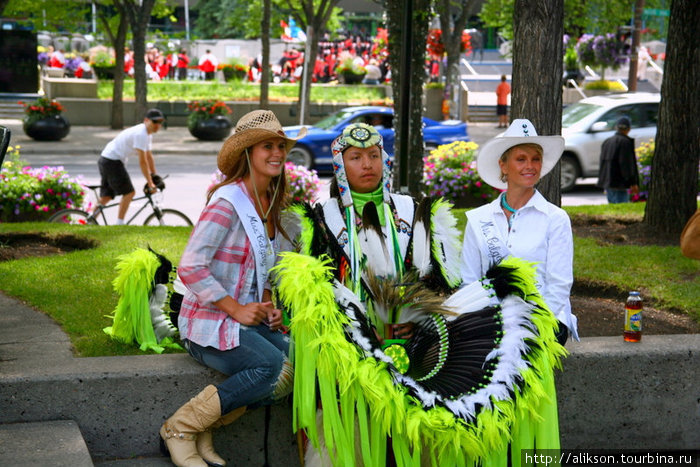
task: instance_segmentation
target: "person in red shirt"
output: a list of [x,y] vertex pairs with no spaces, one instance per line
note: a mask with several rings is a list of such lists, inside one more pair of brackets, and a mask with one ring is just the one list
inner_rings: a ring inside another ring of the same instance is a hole
[[178,75],[178,80],[187,80],[187,70],[190,60],[185,49],[184,48],[179,50],[177,65],[178,72],[177,77]]
[[508,96],[511,91],[510,85],[507,83],[505,75],[501,75],[501,82],[498,86],[496,90],[497,98],[497,114],[499,121],[497,128],[507,128],[508,124],[507,110],[508,104]]

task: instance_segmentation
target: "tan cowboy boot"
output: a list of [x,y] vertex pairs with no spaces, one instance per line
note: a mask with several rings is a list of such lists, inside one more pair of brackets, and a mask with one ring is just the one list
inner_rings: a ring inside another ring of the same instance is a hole
[[213,444],[213,437],[212,430],[232,423],[246,412],[246,406],[235,409],[219,419],[206,430],[198,435],[196,441],[196,447],[199,454],[206,462],[215,467],[223,467],[226,465],[226,461],[215,452]]
[[165,444],[174,464],[179,467],[207,467],[206,463],[197,451],[196,442],[198,435],[206,430],[221,417],[220,400],[215,386],[209,385],[197,395],[177,410],[163,425],[160,430],[160,435]]

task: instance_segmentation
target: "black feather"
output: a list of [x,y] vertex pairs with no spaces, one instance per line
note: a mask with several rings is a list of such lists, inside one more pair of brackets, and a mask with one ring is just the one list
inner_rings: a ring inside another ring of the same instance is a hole
[[499,264],[491,267],[489,269],[486,273],[486,277],[490,280],[496,294],[499,299],[502,299],[509,295],[514,295],[519,297],[525,299],[525,293],[521,288],[515,285],[517,282],[513,275],[517,268],[513,266],[504,266]]
[[425,377],[439,366],[441,347],[441,338],[437,320],[445,320],[441,317],[433,317],[417,325],[413,337],[405,343],[405,347],[411,363],[407,375],[413,378],[426,390],[434,392],[448,399],[456,398],[473,392],[489,382],[495,362],[485,360],[489,353],[497,346],[503,330],[500,308],[490,307],[473,313],[466,313],[451,321],[445,321],[448,346],[445,360],[437,372],[428,378]]
[[383,251],[387,251],[386,243],[384,238],[376,205],[372,202],[367,202],[363,208],[362,219],[363,229],[374,231],[379,238],[382,246]]

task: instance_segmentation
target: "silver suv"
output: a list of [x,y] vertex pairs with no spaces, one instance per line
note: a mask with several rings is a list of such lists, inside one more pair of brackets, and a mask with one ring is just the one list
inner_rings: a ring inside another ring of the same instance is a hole
[[565,139],[565,147],[561,160],[561,192],[570,191],[575,185],[578,178],[598,177],[600,149],[603,142],[615,133],[615,123],[621,116],[628,116],[631,121],[630,137],[635,139],[635,145],[638,146],[656,137],[658,110],[661,95],[657,93],[630,93],[585,98],[565,108],[562,117],[562,135]]

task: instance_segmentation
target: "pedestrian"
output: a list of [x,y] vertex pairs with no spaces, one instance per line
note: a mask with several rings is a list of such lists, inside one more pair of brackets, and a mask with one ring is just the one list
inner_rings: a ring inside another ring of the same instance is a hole
[[[493,280],[481,282],[482,277],[453,293],[461,284],[458,230],[448,202],[430,197],[416,198],[391,192],[391,164],[380,133],[372,126],[354,122],[331,144],[334,172],[329,199],[314,205],[293,206],[297,229],[290,229],[300,253],[286,253],[277,265],[279,298],[292,310],[291,331],[295,340],[295,424],[309,435],[305,465],[430,465],[440,458],[440,465],[461,465],[467,458],[471,464],[506,466],[511,435],[525,449],[533,449],[535,436],[538,450],[559,448],[557,412],[550,410],[556,399],[552,369],[565,350],[555,340],[556,321],[535,290],[533,267],[518,260],[507,260],[487,272]],[[532,382],[534,391],[511,385],[515,380]],[[513,451],[514,465],[519,465],[520,449]],[[494,417],[491,405],[505,409]]]
[[497,128],[507,128],[508,126],[507,107],[508,109],[508,96],[511,91],[510,85],[507,83],[505,75],[502,75],[500,84],[498,85],[496,90],[497,98],[497,114],[499,121]]
[[189,65],[190,60],[185,49],[181,48],[178,54],[177,68],[177,72],[178,80],[183,81],[187,79],[187,69]]
[[142,173],[146,181],[147,188],[151,193],[155,193],[161,177],[157,177],[154,159],[152,152],[152,135],[159,131],[164,120],[164,115],[160,110],[155,108],[147,111],[142,123],[133,126],[122,131],[106,145],[98,161],[98,166],[101,177],[99,205],[104,206],[118,195],[122,196],[118,211],[117,225],[124,224],[124,218],[135,193],[130,177],[126,168],[129,156],[137,155]]
[[616,123],[616,133],[604,141],[601,148],[599,175],[596,186],[605,190],[608,203],[613,204],[630,202],[630,193],[634,194],[638,193],[639,174],[634,149],[635,145],[634,139],[628,136],[631,128],[631,123],[628,117],[622,116]]
[[218,60],[215,55],[211,53],[211,52],[208,48],[205,54],[200,57],[198,64],[199,69],[205,73],[205,80],[213,80],[215,76],[215,72],[217,68],[218,64]]
[[537,287],[545,302],[559,322],[559,339],[563,346],[570,334],[578,341],[577,320],[571,311],[570,292],[573,281],[573,239],[570,221],[566,212],[546,200],[535,188],[541,177],[545,175],[555,166],[563,151],[564,141],[561,136],[538,136],[532,123],[525,119],[516,119],[502,136],[491,139],[482,146],[477,158],[477,170],[483,181],[495,188],[504,191],[491,203],[467,212],[467,224],[463,238],[461,276],[464,282],[469,283],[484,276],[490,266],[511,255],[537,264]]
[[643,82],[647,81],[646,73],[648,64],[651,59],[648,49],[643,45],[638,48],[638,58],[637,77],[638,81]]
[[[216,165],[227,178],[208,190],[208,202],[195,227],[178,266],[178,274],[186,289],[178,319],[180,335],[190,355],[201,364],[225,374],[228,378],[216,385],[210,384],[167,419],[160,429],[160,434],[175,466],[225,465],[225,461],[214,452],[211,429],[233,422],[247,410],[272,403],[291,392],[293,369],[288,359],[289,335],[282,332],[282,313],[273,305],[270,274],[285,234],[280,224],[280,212],[287,202],[288,190],[284,169],[287,152],[297,141],[286,136],[272,111],[256,110],[241,117],[234,131],[219,151]],[[305,136],[303,130],[297,138]]]

